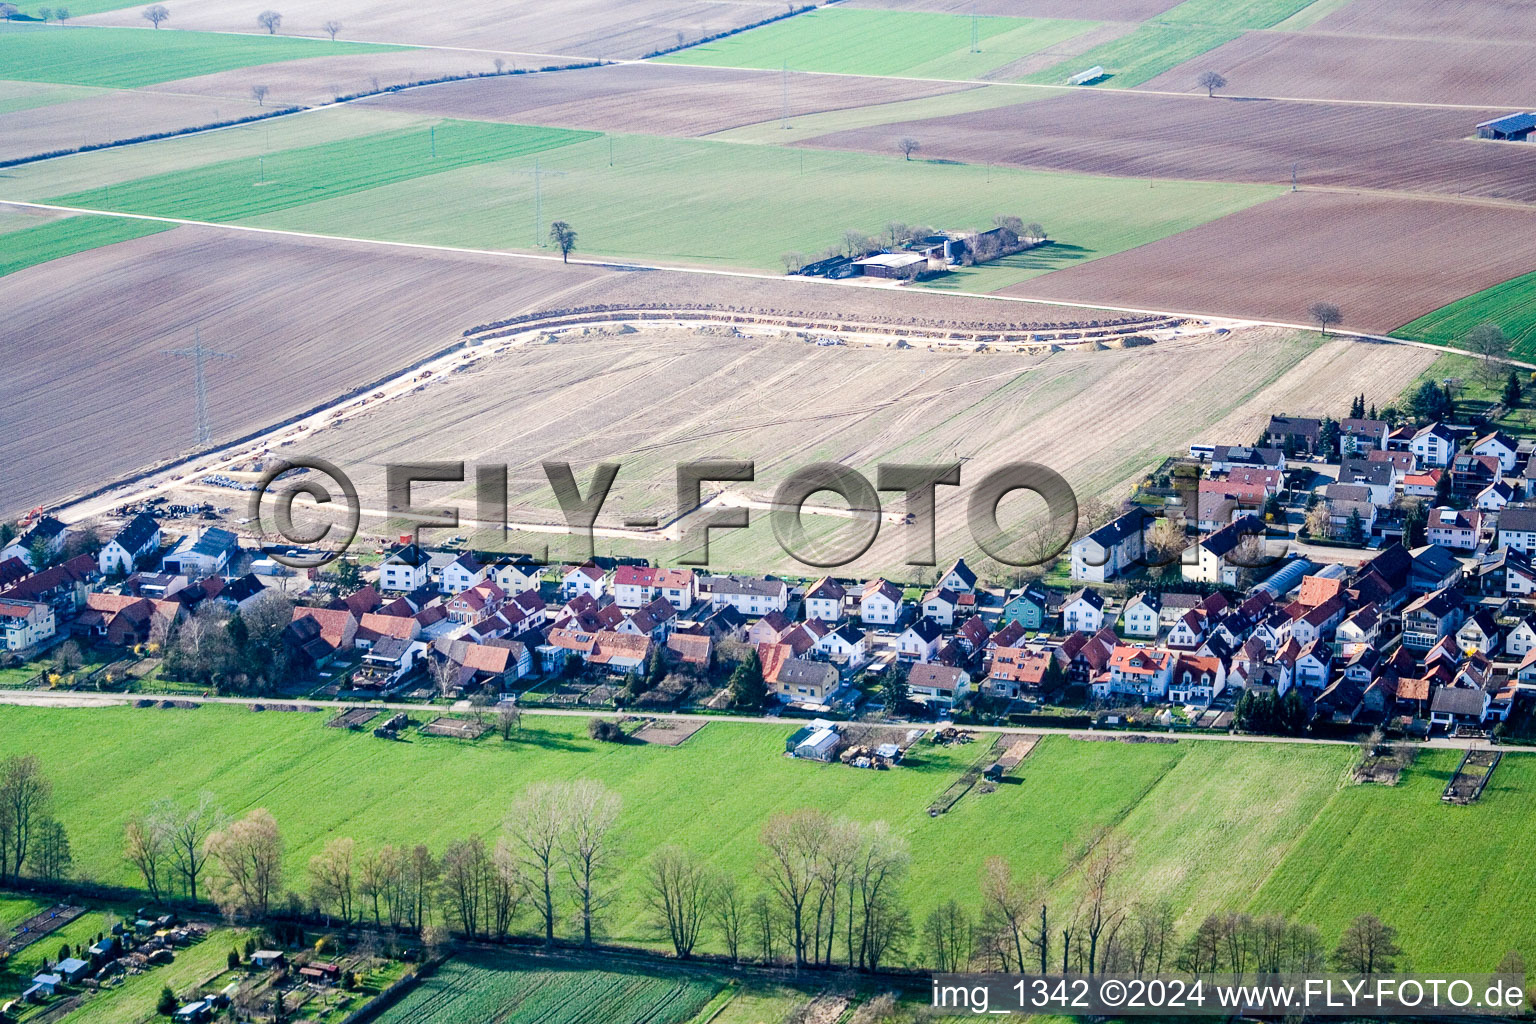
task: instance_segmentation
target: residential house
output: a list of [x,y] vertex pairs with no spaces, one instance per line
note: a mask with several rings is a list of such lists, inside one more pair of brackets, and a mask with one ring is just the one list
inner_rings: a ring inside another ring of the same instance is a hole
[[1536,505],[1511,505],[1503,509],[1498,516],[1496,545],[1513,549],[1528,555],[1536,554]]
[[1347,457],[1342,461],[1337,479],[1337,484],[1364,487],[1369,491],[1368,500],[1379,509],[1389,508],[1393,503],[1402,475],[1394,464],[1384,461],[1376,461],[1354,457]]
[[1409,585],[1412,589],[1423,591],[1436,590],[1460,581],[1464,572],[1463,564],[1452,552],[1445,547],[1432,543],[1412,551]]
[[53,607],[45,602],[0,599],[0,645],[6,651],[20,651],[29,649],[52,638],[56,632],[56,619]]
[[1475,500],[1475,506],[1479,511],[1497,513],[1518,497],[1518,492],[1515,486],[1508,481],[1501,480],[1490,484],[1477,493]]
[[1050,608],[1050,596],[1048,591],[1038,584],[1032,583],[1022,589],[1010,592],[1006,600],[999,620],[1005,624],[1009,622],[1018,622],[1026,631],[1037,632],[1045,628],[1046,621]]
[[444,595],[456,595],[475,587],[488,578],[491,571],[489,567],[483,564],[469,551],[460,554],[452,561],[442,568],[439,587]]
[[417,544],[410,544],[393,552],[381,562],[379,573],[379,586],[383,591],[410,593],[426,587],[430,581],[430,555]]
[[[474,625],[499,613],[507,595],[494,581],[484,580],[459,592],[445,603],[449,620],[459,624]],[[445,569],[444,580],[448,579],[448,573]],[[463,578],[455,575],[455,581]],[[460,564],[456,562],[449,569]]]
[[610,631],[600,631],[596,636],[594,647],[586,660],[615,674],[638,674],[644,670],[654,644],[650,636],[640,636]]
[[1280,416],[1272,416],[1264,434],[1266,442],[1273,447],[1308,454],[1316,453],[1321,434],[1322,422],[1315,418]]
[[942,639],[942,631],[938,624],[929,619],[920,618],[907,627],[897,638],[895,646],[898,658],[905,660],[914,660],[920,662],[928,662],[934,660],[938,655]]
[[1461,593],[1453,588],[1447,587],[1422,596],[1408,605],[1403,612],[1403,645],[1410,648],[1427,649],[1432,647],[1442,638],[1454,634],[1465,618]]
[[1127,602],[1122,619],[1122,629],[1127,636],[1156,640],[1160,631],[1161,595],[1155,592],[1143,592],[1135,595]]
[[1523,658],[1536,649],[1536,615],[1527,615],[1509,630],[1505,637],[1504,648],[1506,654],[1515,657]]
[[1105,582],[1139,565],[1145,557],[1147,532],[1156,518],[1140,506],[1072,543],[1070,550],[1071,577],[1075,580],[1098,582]]
[[1384,449],[1390,428],[1386,421],[1377,419],[1357,418],[1346,418],[1339,423],[1339,456],[1356,455],[1379,449]]
[[966,564],[963,558],[957,560],[941,574],[935,587],[936,590],[949,590],[958,594],[975,592],[977,584],[977,576]]
[[1226,684],[1227,670],[1226,663],[1220,658],[1186,654],[1181,654],[1176,657],[1168,683],[1168,700],[1185,703],[1208,702],[1221,694]]
[[859,602],[861,622],[867,626],[894,625],[900,620],[903,599],[902,591],[893,584],[881,578],[867,581],[863,588]]
[[951,708],[963,702],[970,690],[971,678],[968,672],[955,667],[937,664],[920,663],[912,666],[907,678],[908,691],[912,699],[943,708]]
[[1284,449],[1274,447],[1258,447],[1231,445],[1217,445],[1212,448],[1211,473],[1227,474],[1246,469],[1270,470],[1283,473],[1286,466]]
[[1083,588],[1067,596],[1063,603],[1061,611],[1063,630],[1069,632],[1079,631],[1093,633],[1101,629],[1104,624],[1105,599],[1098,591],[1088,588]]
[[863,664],[868,658],[867,637],[865,633],[851,623],[844,623],[824,634],[815,644],[816,650],[833,662],[844,665],[851,670]]
[[1437,507],[1429,511],[1426,526],[1426,538],[1430,544],[1454,551],[1472,551],[1478,546],[1483,523],[1483,514],[1475,509],[1460,510],[1447,507]]
[[953,626],[956,612],[959,606],[959,594],[951,590],[939,588],[930,591],[921,598],[921,614],[946,627]]
[[1296,685],[1308,686],[1320,690],[1326,687],[1331,675],[1334,657],[1332,647],[1323,639],[1317,639],[1304,645],[1298,653],[1295,664],[1294,681]]
[[1309,645],[1320,640],[1327,641],[1332,637],[1334,630],[1343,619],[1348,608],[1342,597],[1334,596],[1316,607],[1308,608],[1298,602],[1286,609],[1292,616],[1290,638],[1302,646]]
[[847,594],[846,588],[832,577],[823,577],[814,583],[806,590],[803,603],[806,618],[832,623],[839,622],[843,616],[843,609]]
[[1413,436],[1409,448],[1416,458],[1419,468],[1449,468],[1456,451],[1456,434],[1443,424],[1437,422],[1419,429]]
[[1374,603],[1369,603],[1357,609],[1343,620],[1335,630],[1335,642],[1341,655],[1346,658],[1353,657],[1361,648],[1374,647],[1381,638],[1382,615],[1378,606]]
[[1133,696],[1145,701],[1160,700],[1166,697],[1176,657],[1173,653],[1139,645],[1118,644],[1112,651],[1106,670],[1091,682],[1090,688],[1096,697],[1104,698],[1113,693]]
[[1232,586],[1236,586],[1245,562],[1262,560],[1264,524],[1254,516],[1245,516],[1235,522],[1201,538],[1195,548],[1195,558],[1186,560],[1182,566],[1183,578],[1190,581]]
[[1355,539],[1362,542],[1369,537],[1374,529],[1377,511],[1369,486],[1352,484],[1332,484],[1324,488],[1324,498],[1328,511],[1331,537],[1348,538],[1352,529],[1358,524],[1359,534]]
[[788,588],[782,580],[764,577],[725,576],[712,578],[710,585],[711,603],[717,608],[728,604],[745,617],[758,617],[773,612],[784,612],[788,603]]
[[772,611],[763,616],[748,629],[747,641],[755,645],[765,643],[777,642],[781,636],[790,630],[793,624],[782,612]]
[[1498,429],[1473,441],[1470,451],[1473,455],[1484,456],[1491,456],[1497,459],[1501,473],[1505,474],[1512,473],[1520,463],[1520,450],[1519,443]]
[[993,653],[988,674],[986,689],[991,696],[1012,699],[1039,692],[1061,675],[1055,668],[1056,662],[1052,653],[1042,649],[1006,646],[997,648]]
[[667,639],[667,647],[682,665],[702,671],[708,669],[712,663],[713,651],[713,638],[707,631],[695,632],[674,631]]
[[[27,528],[0,549],[0,562],[15,557],[23,560],[31,569],[38,570],[43,568],[63,552],[68,529],[61,521],[51,515],[44,514],[35,519]],[[42,559],[35,557],[40,553]]]
[[538,589],[546,567],[525,556],[504,561],[497,561],[491,568],[492,577],[507,594],[515,594]]
[[161,529],[155,518],[146,513],[138,513],[119,532],[102,547],[98,554],[99,571],[104,575],[125,575],[134,571],[144,559],[158,550],[161,542]]
[[1207,619],[1198,609],[1191,609],[1170,628],[1166,640],[1167,646],[1175,649],[1196,650],[1204,643],[1207,635]]
[[1483,606],[1474,612],[1457,628],[1455,635],[1456,644],[1461,651],[1469,655],[1474,654],[1491,655],[1500,648],[1503,632],[1492,609]]
[[588,596],[599,600],[606,592],[607,573],[600,567],[590,562],[582,565],[567,567],[561,575],[560,595],[567,600],[580,596]]
[[1437,687],[1431,696],[1429,720],[1431,728],[1444,728],[1449,731],[1461,726],[1481,726],[1487,715],[1491,697],[1486,691],[1461,687]]
[[645,606],[630,612],[616,628],[618,632],[649,636],[657,642],[664,644],[670,634],[676,626],[677,612],[674,606],[663,597],[658,596]]

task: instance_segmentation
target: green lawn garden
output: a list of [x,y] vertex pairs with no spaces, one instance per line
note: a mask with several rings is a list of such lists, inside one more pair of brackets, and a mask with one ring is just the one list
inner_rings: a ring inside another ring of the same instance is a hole
[[[593,778],[621,793],[623,865],[614,881],[620,894],[606,917],[606,936],[620,942],[658,943],[638,896],[645,855],[671,841],[705,852],[722,868],[748,879],[757,856],[756,833],[772,813],[812,807],[861,821],[885,820],[909,840],[914,854],[907,896],[917,919],[950,895],[974,905],[985,859],[999,853],[1063,904],[1078,890],[1077,865],[1095,835],[1107,827],[1126,841],[1132,859],[1120,882],[1125,898],[1170,898],[1187,930],[1209,911],[1287,909],[1319,927],[1330,942],[1357,913],[1374,911],[1396,926],[1418,968],[1488,970],[1510,949],[1536,944],[1536,894],[1527,885],[1519,844],[1536,824],[1536,759],[1515,753],[1507,757],[1484,800],[1468,808],[1443,805],[1438,798],[1455,754],[1426,755],[1398,787],[1358,787],[1347,782],[1353,747],[1187,741],[1172,744],[1084,743],[1048,736],[1024,764],[1019,782],[967,796],[948,814],[930,819],[926,807],[982,752],[976,747],[917,747],[911,764],[882,774],[794,761],[780,753],[792,727],[712,723],[677,748],[589,741],[584,718],[529,717],[521,738],[470,743],[415,735],[396,743],[324,726],[327,716],[208,706],[195,710],[0,708],[0,754],[36,751],[55,780],[58,815],[70,830],[79,871],[106,882],[133,882],[120,856],[122,823],[160,794],[189,798],[208,789],[234,814],[265,806],[284,829],[288,883],[301,887],[308,858],[328,839],[348,835],[362,845],[426,842],[435,848],[472,831],[494,837],[516,796],[532,781]],[[77,751],[92,750],[89,771],[79,767]],[[1424,867],[1451,862],[1464,868],[1453,873]]]

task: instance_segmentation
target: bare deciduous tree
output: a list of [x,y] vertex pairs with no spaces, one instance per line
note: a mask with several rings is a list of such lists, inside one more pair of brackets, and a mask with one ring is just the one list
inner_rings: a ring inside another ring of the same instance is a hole
[[257,101],[259,106],[264,106],[264,102],[270,91],[268,86],[260,84],[251,86],[251,95]]
[[256,19],[259,26],[266,29],[271,34],[275,34],[282,21],[282,16],[279,12],[269,9],[261,12]]
[[514,704],[503,704],[498,707],[496,714],[496,729],[504,741],[510,741],[513,735],[519,732],[521,727],[521,710]]
[[1345,973],[1366,976],[1394,971],[1402,950],[1396,941],[1396,929],[1386,924],[1373,914],[1358,915],[1345,930],[1331,957],[1335,968]]
[[714,901],[714,876],[706,864],[694,854],[675,845],[668,845],[654,851],[647,866],[645,880],[645,902],[657,920],[665,929],[679,959],[690,959],[708,913]]
[[170,13],[166,6],[159,4],[154,4],[144,9],[141,16],[151,23],[156,30],[163,22],[169,19]]
[[1208,70],[1198,75],[1197,82],[1198,86],[1207,90],[1208,98],[1213,97],[1215,91],[1225,88],[1228,83],[1224,76],[1213,70]]
[[765,853],[764,874],[788,921],[794,958],[797,967],[805,965],[809,939],[806,928],[806,907],[816,882],[821,840],[829,824],[826,814],[812,808],[775,815],[764,825],[760,837]]
[[318,909],[329,918],[333,910],[344,926],[351,925],[355,887],[354,882],[354,865],[355,843],[351,838],[339,837],[327,842],[320,853],[311,857],[308,867],[311,898]]
[[912,154],[920,150],[921,146],[919,141],[910,137],[903,137],[897,142],[897,147],[904,156],[906,160],[910,161]]
[[1309,314],[1312,320],[1319,324],[1321,335],[1326,336],[1328,327],[1342,322],[1342,312],[1339,306],[1333,303],[1320,301],[1312,304],[1309,308]]
[[169,846],[166,835],[148,815],[132,818],[126,823],[124,831],[124,857],[140,874],[152,900],[157,903],[161,901],[161,881],[169,853]]
[[210,835],[207,841],[207,852],[219,866],[221,873],[214,887],[214,897],[222,912],[232,920],[259,920],[266,917],[281,886],[283,841],[275,819],[265,808],[253,810],[245,817]]
[[192,901],[198,900],[198,881],[204,869],[207,856],[207,841],[211,835],[225,826],[228,820],[212,793],[202,792],[194,804],[182,806],[167,798],[157,801],[151,808],[147,818],[152,828],[161,833],[168,849],[174,870],[181,881],[184,894]]
[[591,946],[595,920],[613,898],[604,886],[609,869],[618,852],[613,832],[622,804],[619,794],[592,780],[579,780],[568,785],[564,799],[566,818],[560,844],[582,928],[582,945]]
[[30,852],[36,826],[47,817],[52,795],[52,783],[44,774],[36,755],[13,755],[0,764],[0,877],[18,878]]
[[321,26],[323,31],[327,32],[331,41],[335,41],[342,28],[341,22],[334,20],[327,20]]
[[561,788],[553,783],[540,783],[529,787],[512,806],[506,827],[512,837],[517,857],[524,870],[535,906],[542,919],[546,944],[552,946],[554,941],[553,930],[556,911],[556,877],[560,864],[561,838],[566,826],[567,808]]

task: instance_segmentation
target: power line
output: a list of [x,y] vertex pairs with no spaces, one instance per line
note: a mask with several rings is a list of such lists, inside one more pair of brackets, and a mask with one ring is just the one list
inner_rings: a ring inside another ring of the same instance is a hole
[[208,446],[211,442],[211,431],[208,417],[205,363],[209,358],[226,359],[236,359],[233,354],[214,351],[206,348],[201,344],[200,329],[195,327],[194,347],[174,350],[163,350],[163,354],[179,357],[193,358],[195,371],[195,399],[197,430],[197,443],[199,448]]
[[554,171],[543,171],[540,166],[539,159],[536,155],[533,170],[522,170],[514,173],[532,174],[534,186],[534,244],[537,248],[542,246],[542,201],[541,184],[543,176],[565,176],[566,172]]

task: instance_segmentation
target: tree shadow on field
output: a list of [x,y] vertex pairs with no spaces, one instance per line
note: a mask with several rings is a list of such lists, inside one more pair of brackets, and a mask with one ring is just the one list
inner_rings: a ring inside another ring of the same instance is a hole
[[578,742],[568,735],[536,729],[525,728],[514,733],[508,741],[497,741],[508,747],[527,746],[553,751],[572,752],[587,752],[591,747],[586,743]]

